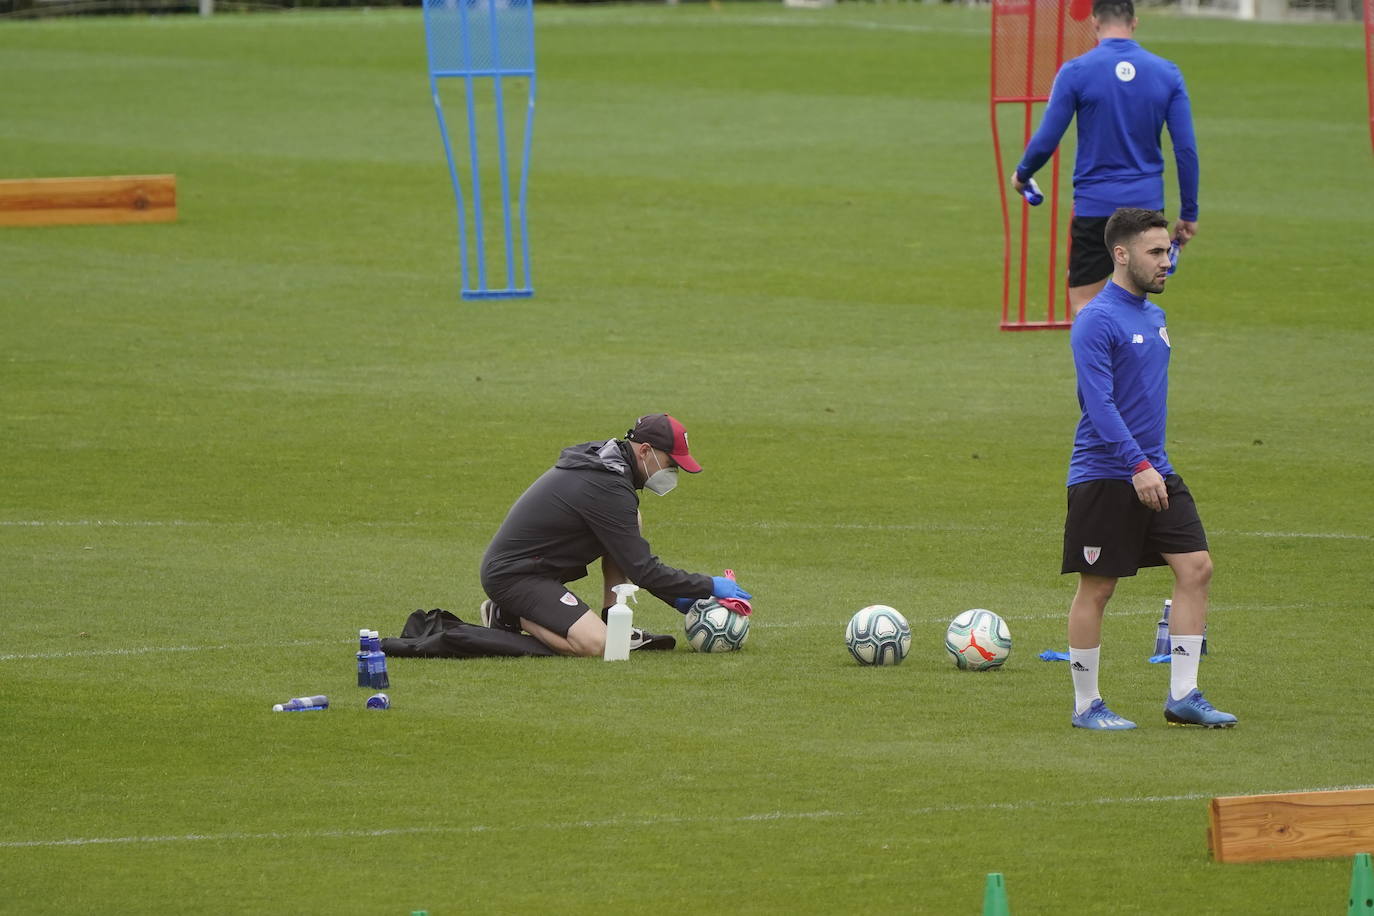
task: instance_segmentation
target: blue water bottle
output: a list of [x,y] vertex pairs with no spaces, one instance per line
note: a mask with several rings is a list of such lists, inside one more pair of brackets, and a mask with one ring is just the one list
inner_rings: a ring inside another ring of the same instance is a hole
[[370,645],[369,684],[370,688],[379,690],[389,688],[389,679],[386,666],[386,658],[380,647],[380,637],[378,631],[370,631],[369,637]]
[[273,705],[273,712],[304,711],[314,711],[327,709],[329,704],[328,696],[323,695],[293,698],[284,703]]
[[1169,617],[1172,604],[1171,599],[1165,599],[1163,607],[1163,617],[1158,621],[1156,642],[1154,652],[1154,656],[1167,655],[1171,652],[1171,644],[1169,632]]
[[1026,181],[1021,193],[1023,197],[1030,206],[1038,206],[1043,202],[1044,196],[1034,179],[1031,178]]
[[357,687],[370,687],[370,671],[369,667],[370,651],[370,631],[366,629],[359,629],[359,649],[357,653]]
[[1182,245],[1179,239],[1176,238],[1172,240],[1169,251],[1169,256],[1170,266],[1166,272],[1166,276],[1172,276],[1177,269]]

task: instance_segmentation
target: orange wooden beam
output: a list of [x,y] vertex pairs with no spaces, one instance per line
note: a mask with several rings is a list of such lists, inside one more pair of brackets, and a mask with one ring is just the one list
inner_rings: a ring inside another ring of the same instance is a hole
[[1223,863],[1270,861],[1303,858],[1343,857],[1374,850],[1374,789],[1343,790],[1213,798],[1210,806],[1208,839],[1214,858]]
[[0,180],[0,226],[23,226],[170,222],[177,219],[175,175],[128,176]]

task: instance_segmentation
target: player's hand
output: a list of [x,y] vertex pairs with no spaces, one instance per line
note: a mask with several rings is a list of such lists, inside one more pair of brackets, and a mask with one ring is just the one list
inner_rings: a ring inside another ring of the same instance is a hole
[[1195,221],[1180,220],[1176,221],[1174,229],[1173,237],[1179,240],[1181,246],[1185,245],[1198,233],[1198,223]]
[[1154,467],[1148,467],[1132,476],[1132,483],[1139,499],[1144,505],[1154,511],[1160,511],[1168,508],[1168,499],[1167,488],[1162,477]]
[[752,595],[740,587],[733,578],[719,576],[713,578],[713,597],[720,598],[736,598],[751,599]]
[[1020,180],[1015,170],[1011,173],[1010,180],[1012,185],[1017,194],[1021,194],[1026,187],[1026,184]]

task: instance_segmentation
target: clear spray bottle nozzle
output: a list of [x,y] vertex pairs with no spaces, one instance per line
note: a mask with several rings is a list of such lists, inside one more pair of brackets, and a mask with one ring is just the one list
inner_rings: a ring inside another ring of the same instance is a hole
[[616,594],[617,598],[616,603],[620,605],[626,605],[628,600],[632,600],[637,604],[637,598],[636,594],[640,587],[632,583],[624,583],[612,586],[612,591]]

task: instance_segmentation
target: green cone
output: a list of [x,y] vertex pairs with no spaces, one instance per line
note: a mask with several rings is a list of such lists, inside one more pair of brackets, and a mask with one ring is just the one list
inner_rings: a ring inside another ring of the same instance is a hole
[[1371,854],[1361,853],[1354,856],[1349,897],[1348,916],[1374,916],[1374,868],[1371,864]]
[[1009,908],[1005,888],[1004,879],[1002,873],[991,873],[987,876],[983,909],[983,916],[1009,916]]

